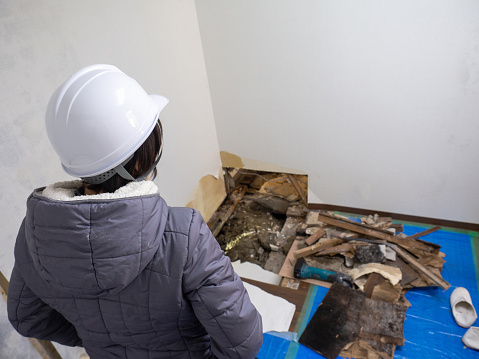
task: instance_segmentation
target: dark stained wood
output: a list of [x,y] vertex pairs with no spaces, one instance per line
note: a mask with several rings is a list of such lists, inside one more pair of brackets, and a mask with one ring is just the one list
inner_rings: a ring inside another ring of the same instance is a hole
[[408,263],[411,267],[425,275],[433,281],[442,288],[446,290],[450,288],[450,284],[442,278],[435,274],[424,266],[403,249],[399,248],[399,246],[392,244],[388,245],[394,249],[399,256]]
[[398,256],[397,256],[395,261],[387,261],[386,264],[400,269],[402,273],[402,278],[399,284],[403,287],[419,278],[418,274],[412,269]]
[[362,308],[366,298],[363,292],[351,289],[343,286],[337,283],[333,284],[313,316],[299,339],[299,342],[324,356],[329,359],[333,359],[337,357],[343,348],[349,343],[355,341],[361,331],[362,323],[360,319]]
[[378,300],[366,299],[364,302],[360,317],[361,329],[359,337],[367,339],[374,340],[379,342],[392,344],[401,346],[404,345],[404,339],[403,328],[407,307],[403,305],[395,303],[390,303]]
[[406,238],[399,238],[384,230],[377,229],[369,226],[344,219],[334,218],[336,217],[324,214],[318,214],[318,220],[331,225],[352,231],[353,232],[358,233],[393,243],[399,245],[403,247],[410,247],[419,249],[424,250],[432,253],[435,249],[422,243],[414,240],[409,240]]
[[475,231],[479,232],[479,223],[474,223],[455,221],[450,220],[419,216],[390,212],[380,211],[369,209],[341,206],[323,203],[308,203],[308,209],[313,210],[335,211],[361,215],[368,215],[372,213],[376,213],[381,216],[388,216],[397,220],[413,222],[420,224],[438,225],[446,227],[450,227],[459,229]]
[[293,185],[300,196],[303,202],[306,206],[308,205],[307,198],[305,194],[301,188],[297,180],[294,175],[290,174],[287,175]]
[[213,236],[216,237],[220,232],[226,222],[232,214],[239,203],[244,196],[246,192],[247,187],[241,187],[237,189],[238,193],[238,194],[234,202],[231,206],[221,218],[219,218],[218,222],[215,224],[214,229],[212,229]]
[[407,237],[411,239],[413,238],[416,238],[421,237],[434,232],[441,229],[441,227],[440,226],[437,226],[433,227],[424,231],[416,233],[416,234],[409,236]]

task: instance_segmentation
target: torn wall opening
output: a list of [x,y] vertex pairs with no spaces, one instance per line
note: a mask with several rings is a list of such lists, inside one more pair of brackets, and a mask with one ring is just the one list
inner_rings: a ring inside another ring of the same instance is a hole
[[232,261],[251,262],[259,265],[263,268],[278,274],[291,246],[296,237],[297,227],[300,223],[296,218],[286,214],[294,212],[302,215],[307,209],[308,177],[304,175],[233,168],[224,168],[227,197],[223,203],[212,216],[208,223],[209,226],[222,248]]

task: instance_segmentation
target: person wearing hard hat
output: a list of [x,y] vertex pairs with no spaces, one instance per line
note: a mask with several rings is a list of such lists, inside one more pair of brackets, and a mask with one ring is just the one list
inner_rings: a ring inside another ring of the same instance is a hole
[[156,166],[162,153],[163,141],[159,114],[169,101],[165,97],[147,94],[136,81],[112,65],[93,65],[78,71],[54,92],[46,110],[46,128],[49,139],[66,173],[82,179],[57,183],[35,190],[27,200],[27,212],[18,234],[15,249],[15,262],[8,293],[8,317],[15,329],[24,336],[53,341],[69,346],[83,346],[91,358],[254,358],[262,343],[262,322],[242,283],[199,213],[193,209],[168,207],[151,180],[156,174]]

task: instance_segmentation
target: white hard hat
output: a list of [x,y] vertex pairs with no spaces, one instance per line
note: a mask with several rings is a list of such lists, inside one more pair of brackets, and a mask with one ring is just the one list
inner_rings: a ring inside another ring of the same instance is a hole
[[158,95],[148,95],[142,87],[133,79],[114,66],[99,64],[83,68],[74,74],[54,92],[48,104],[46,114],[46,128],[49,139],[60,159],[64,170],[70,175],[83,178],[96,176],[114,168],[130,158],[148,137],[157,123],[158,115],[168,102],[168,98]]

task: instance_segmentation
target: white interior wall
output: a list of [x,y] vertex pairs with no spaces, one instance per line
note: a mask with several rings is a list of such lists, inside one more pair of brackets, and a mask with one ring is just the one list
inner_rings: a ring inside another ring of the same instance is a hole
[[196,4],[220,148],[236,155],[298,169],[308,173],[312,194],[318,201],[338,205],[468,222],[479,223],[479,142],[476,137],[479,132],[479,2],[472,0],[409,0],[397,2],[373,0],[358,1],[350,0],[198,0]]
[[[170,98],[170,102],[161,115],[166,140],[163,156],[158,167],[160,177],[156,180],[162,195],[170,205],[184,206],[189,200],[191,192],[202,177],[209,174],[217,176],[222,169],[198,26],[194,0],[103,1],[23,0],[8,1],[0,0],[0,107],[2,111],[0,138],[0,168],[1,172],[0,211],[0,226],[2,230],[0,258],[0,269],[9,279],[13,263],[13,247],[18,228],[25,213],[25,200],[34,188],[71,178],[62,171],[57,157],[49,143],[44,128],[44,111],[51,93],[70,75],[81,67],[95,63],[112,63],[134,78],[149,92],[162,94]],[[16,349],[26,350],[19,338],[16,342],[9,326],[2,326],[0,336],[12,345],[0,347],[0,357],[24,357],[25,351],[21,354],[11,352]],[[64,358],[77,357],[76,352],[62,353]]]

